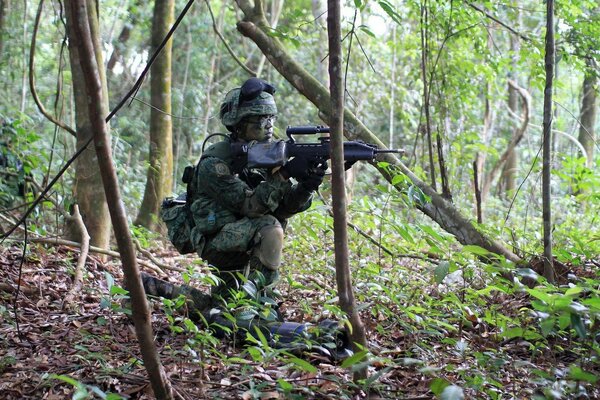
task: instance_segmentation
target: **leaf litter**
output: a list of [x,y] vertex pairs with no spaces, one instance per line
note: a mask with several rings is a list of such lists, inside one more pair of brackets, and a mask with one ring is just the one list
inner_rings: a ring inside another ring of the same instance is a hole
[[[22,266],[21,287],[15,302],[22,252],[18,246],[0,249],[0,399],[66,399],[84,393],[90,398],[110,398],[108,394],[119,394],[122,398],[151,399],[152,395],[140,355],[132,323],[126,315],[107,305],[109,289],[105,273],[110,274],[118,285],[122,278],[119,260],[104,261],[95,255],[88,256],[83,288],[72,304],[64,304],[64,298],[70,288],[76,251],[64,246],[46,248],[34,244],[29,250]],[[464,319],[468,326],[457,327],[440,316],[452,309],[439,310],[439,315],[424,323],[423,316],[428,312],[411,306],[419,293],[408,286],[406,299],[393,299],[384,295],[375,298],[358,296],[358,301],[368,303],[361,313],[373,355],[369,369],[371,398],[431,399],[438,381],[452,393],[460,385],[471,398],[494,398],[494,393],[510,395],[514,398],[530,398],[541,391],[537,374],[552,382],[552,372],[568,366],[574,354],[569,352],[567,341],[550,342],[566,351],[532,350],[532,343],[522,339],[500,340],[494,328],[482,321],[476,310],[469,309]],[[226,341],[191,345],[190,335],[173,329],[159,301],[153,300],[151,320],[160,357],[178,398],[185,399],[213,398],[270,399],[297,398],[366,398],[366,387],[352,386],[352,371],[317,354],[305,354],[303,358],[316,367],[317,372],[305,370],[284,355],[268,355],[258,361],[245,350]],[[332,314],[325,309],[335,303],[334,288],[329,286],[329,293],[323,293],[323,285],[333,285],[331,271],[296,275],[281,290],[285,301],[281,309],[286,318],[297,321],[314,321]],[[529,301],[522,296],[494,295],[489,300],[506,311],[519,313]],[[162,259],[174,263],[193,264],[195,259],[178,256],[172,250],[158,249]],[[586,385],[587,398],[600,398],[600,388]],[[178,273],[171,273],[168,279],[175,283],[183,283]]]

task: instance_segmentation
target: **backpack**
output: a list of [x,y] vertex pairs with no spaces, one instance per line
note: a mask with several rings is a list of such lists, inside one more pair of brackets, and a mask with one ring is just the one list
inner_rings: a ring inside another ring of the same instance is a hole
[[[160,214],[161,218],[167,227],[169,239],[178,251],[182,254],[192,253],[196,250],[192,236],[192,231],[195,225],[193,217],[187,199],[189,193],[183,193],[176,198],[170,197],[163,200]],[[191,165],[185,168],[182,181],[188,185],[188,189],[195,170]]]
[[[181,181],[187,185],[187,191],[176,198],[170,197],[163,200],[160,215],[168,230],[168,237],[178,251],[182,254],[186,254],[201,250],[205,236],[218,232],[222,227],[228,223],[236,221],[236,216],[231,212],[213,201],[208,201],[201,199],[193,200],[192,191],[192,182],[196,173],[196,166],[187,166],[184,171]],[[227,158],[230,150],[230,144],[227,140],[220,142],[204,151],[204,145],[207,139],[213,136],[227,136],[222,134],[212,134],[204,141],[202,158],[209,156],[217,156],[221,158]]]

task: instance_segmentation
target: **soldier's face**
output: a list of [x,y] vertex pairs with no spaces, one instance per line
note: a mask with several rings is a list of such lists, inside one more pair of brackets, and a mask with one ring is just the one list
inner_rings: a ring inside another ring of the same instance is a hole
[[240,137],[248,141],[256,140],[257,141],[267,141],[271,139],[273,135],[273,128],[276,117],[272,115],[265,115],[263,116],[254,116],[245,118],[242,122],[242,130]]

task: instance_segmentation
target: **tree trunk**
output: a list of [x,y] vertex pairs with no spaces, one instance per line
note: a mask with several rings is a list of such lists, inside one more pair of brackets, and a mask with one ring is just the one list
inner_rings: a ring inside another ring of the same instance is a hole
[[[518,169],[518,154],[514,148],[509,153],[502,171],[502,187],[505,198],[511,198],[516,188],[516,172]],[[511,50],[513,55],[511,65],[512,70],[509,74],[509,80],[511,81],[518,82],[516,70],[517,70],[518,58],[520,47],[519,38],[515,36],[510,37]],[[517,89],[508,84],[508,107],[511,112],[516,115],[518,111],[518,94]],[[518,26],[520,26],[520,15],[517,19]]]
[[5,25],[5,12],[6,14],[5,6],[6,0],[0,0],[0,60],[3,54],[4,37]]
[[592,69],[591,61],[587,63],[589,69],[585,74],[582,89],[582,100],[580,114],[580,126],[578,139],[584,148],[587,156],[586,164],[589,168],[593,168],[595,136],[595,128],[597,113],[597,101],[598,79]]
[[553,117],[552,108],[552,97],[555,60],[554,25],[554,0],[547,0],[547,13],[545,45],[545,63],[546,81],[544,93],[543,124],[543,156],[542,179],[543,224],[544,266],[544,276],[549,282],[554,283],[555,277],[553,264],[552,241],[551,185],[552,139],[552,122]]
[[426,134],[428,154],[429,158],[429,166],[431,185],[434,190],[437,190],[436,175],[434,159],[433,154],[434,154],[431,128],[430,105],[430,92],[428,84],[427,73],[429,51],[428,40],[428,34],[427,30],[428,24],[428,15],[427,2],[421,5],[420,31],[421,39],[421,72],[423,83],[423,108],[425,115],[424,133]]
[[126,286],[130,292],[132,304],[133,318],[145,368],[148,373],[155,397],[159,399],[173,399],[173,393],[159,358],[154,344],[149,311],[136,261],[135,252],[127,221],[126,213],[120,196],[116,172],[113,165],[108,127],[105,121],[105,113],[103,97],[105,91],[99,67],[102,63],[97,58],[96,48],[92,41],[93,35],[92,25],[88,20],[90,7],[86,8],[86,0],[68,0],[65,5],[71,18],[71,46],[77,49],[80,58],[83,75],[85,79],[82,95],[87,99],[88,113],[104,189],[111,205],[110,210],[110,215],[115,227],[115,235],[123,263]]
[[[77,158],[73,194],[78,205],[90,237],[90,244],[95,247],[108,248],[110,237],[110,223],[109,214],[98,165],[97,156],[93,148],[89,147]],[[66,7],[67,33],[69,40],[69,56],[71,68],[75,106],[76,128],[77,133],[76,148],[81,148],[92,136],[87,100],[85,93],[85,77],[81,68],[81,58],[78,48],[74,46],[73,17],[70,13],[70,9]],[[96,3],[92,0],[87,0],[87,11],[94,49],[103,91],[101,106],[106,117],[108,113],[108,100],[99,34],[98,17],[96,13]],[[72,239],[78,238],[75,227],[70,227],[68,236]]]
[[[518,166],[518,155],[515,149],[511,149],[508,153],[502,172],[501,186],[505,198],[510,198],[516,187],[516,181],[515,177]],[[507,85],[508,91],[508,108],[513,114],[517,115],[518,111],[518,95],[517,90],[509,85]]]
[[[145,190],[143,200],[135,224],[143,226],[151,230],[156,230],[159,226],[157,218],[162,200],[171,193],[173,168],[171,101],[171,65],[172,41],[169,41],[155,61],[151,68],[151,103],[154,107],[151,112],[150,131],[149,165]],[[174,21],[174,0],[155,0],[152,28],[152,43],[153,51],[160,45]]]
[[[324,0],[312,0],[312,13],[315,25],[315,29],[317,29],[319,37],[319,43],[323,43],[327,40],[326,25],[325,19],[324,17],[327,10]],[[316,74],[317,78],[325,87],[329,87],[329,77],[328,70],[329,58],[325,48],[322,46],[315,46],[314,50],[317,58],[318,57]]]
[[[336,270],[336,277],[340,307],[347,315],[352,326],[350,337],[354,352],[368,349],[364,326],[357,311],[349,264],[345,183],[343,142],[344,86],[342,72],[342,66],[340,8],[340,0],[329,0],[327,21],[329,49],[329,67],[331,102],[331,111],[330,122],[332,178],[332,203],[334,226],[334,246]],[[367,371],[366,366],[355,371],[354,379],[358,384],[358,379],[367,379]]]
[[126,44],[130,37],[131,33],[131,29],[136,22],[135,13],[134,15],[130,10],[129,15],[133,17],[131,17],[131,22],[126,22],[123,27],[116,42],[114,44],[114,48],[112,53],[107,64],[107,70],[112,73],[115,66],[117,62],[123,58],[123,54]]
[[[292,59],[278,40],[269,35],[269,28],[261,10],[254,8],[248,0],[238,0],[238,4],[244,13],[245,19],[237,23],[237,28],[242,34],[255,42],[263,52],[274,67],[302,94],[317,107],[324,116],[331,116],[331,107],[329,95],[326,89],[298,63]],[[496,241],[487,237],[481,232],[450,203],[424,182],[420,180],[417,176],[393,155],[387,154],[380,157],[379,161],[385,161],[397,167],[398,171],[406,175],[424,194],[430,198],[429,202],[417,205],[417,208],[430,217],[445,230],[455,236],[460,243],[480,246],[494,253],[499,254],[514,262],[520,261],[519,257]],[[344,113],[344,125],[346,136],[350,139],[360,139],[384,148],[383,143],[359,121],[353,113],[346,109]],[[389,182],[392,178],[388,171],[373,164]]]

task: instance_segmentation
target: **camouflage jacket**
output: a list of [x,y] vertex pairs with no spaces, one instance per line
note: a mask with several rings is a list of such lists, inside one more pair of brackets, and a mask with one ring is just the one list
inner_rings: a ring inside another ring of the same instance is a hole
[[233,156],[231,149],[231,141],[227,139],[211,146],[205,150],[194,172],[194,176],[188,186],[188,200],[195,224],[203,235],[214,233],[227,223],[246,217],[252,218],[269,214],[274,216],[284,225],[285,220],[294,214],[304,211],[310,207],[312,199],[312,193],[303,187],[301,183],[294,183],[284,178],[278,173],[260,169],[248,170],[244,165],[240,165],[240,160]]

